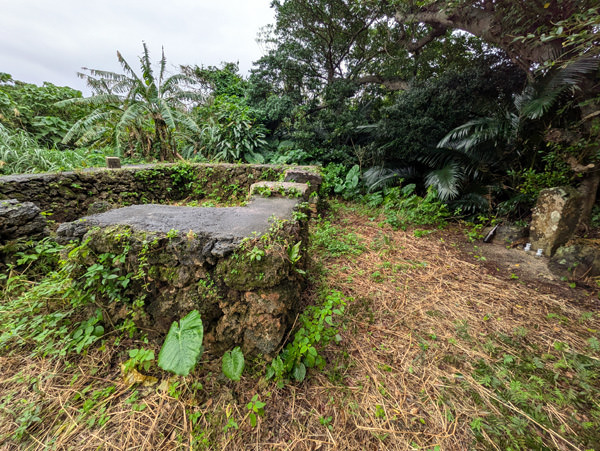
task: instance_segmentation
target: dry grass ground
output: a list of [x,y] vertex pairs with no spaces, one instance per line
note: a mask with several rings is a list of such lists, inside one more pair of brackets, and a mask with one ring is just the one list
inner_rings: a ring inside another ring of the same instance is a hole
[[[313,282],[306,294],[307,303],[330,289],[340,290],[349,303],[339,327],[342,340],[321,350],[328,363],[322,371],[311,370],[306,380],[280,388],[263,378],[265,362],[252,362],[239,383],[226,380],[220,373],[220,361],[204,361],[188,379],[169,379],[154,366],[149,372],[161,379],[154,386],[124,385],[119,369],[128,349],[143,346],[158,351],[158,346],[126,339],[93,347],[87,354],[67,359],[29,358],[27,350],[0,350],[0,449],[141,449],[374,450],[556,449],[561,450],[600,449],[600,345],[600,317],[595,290],[552,286],[543,281],[526,280],[473,255],[461,234],[451,228],[416,238],[412,231],[393,230],[381,224],[377,213],[354,205],[336,205],[334,215],[314,223]],[[248,405],[255,394],[266,404],[256,427],[250,426]]]

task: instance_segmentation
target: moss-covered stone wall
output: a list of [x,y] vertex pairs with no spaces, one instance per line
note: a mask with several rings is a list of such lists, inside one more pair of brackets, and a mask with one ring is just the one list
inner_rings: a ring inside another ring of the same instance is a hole
[[233,253],[216,260],[204,258],[202,250],[206,245],[206,238],[191,232],[152,233],[131,230],[128,226],[98,227],[90,229],[82,239],[83,247],[76,253],[70,254],[70,260],[83,273],[72,275],[78,279],[89,268],[111,261],[119,270],[120,275],[128,278],[129,282],[124,288],[115,274],[111,280],[120,295],[97,294],[96,303],[102,306],[105,324],[117,324],[131,316],[134,307],[133,322],[151,335],[164,336],[171,324],[193,310],[198,310],[201,314],[205,332],[204,346],[209,354],[220,355],[226,350],[239,345],[246,355],[274,357],[298,311],[306,267],[307,219],[276,220],[267,234],[245,239]]
[[163,203],[186,199],[199,201],[208,200],[232,204],[238,203],[246,198],[251,184],[261,180],[275,181],[281,179],[287,167],[267,165],[200,164],[177,163],[156,165],[128,166],[118,169],[95,169],[69,172],[42,174],[25,174],[0,177],[0,199],[16,199],[22,202],[32,202],[57,222],[71,221],[95,211],[88,211],[91,205],[101,201],[118,206],[153,203]]

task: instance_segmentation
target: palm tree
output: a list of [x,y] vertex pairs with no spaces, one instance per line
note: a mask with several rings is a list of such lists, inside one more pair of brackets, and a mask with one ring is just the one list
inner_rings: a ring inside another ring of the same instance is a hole
[[[437,151],[423,157],[423,161],[437,168],[426,177],[427,184],[433,185],[449,199],[457,197],[461,192],[461,185],[480,180],[498,180],[510,169],[534,169],[545,149],[545,135],[551,125],[563,128],[574,121],[564,112],[576,105],[575,95],[588,75],[598,70],[598,60],[594,58],[582,58],[563,68],[558,68],[547,73],[537,81],[528,85],[523,92],[514,98],[513,108],[499,112],[494,116],[474,119],[452,130],[439,142]],[[525,167],[519,168],[520,163]]]
[[141,75],[138,75],[117,50],[117,58],[123,69],[123,74],[113,72],[84,68],[88,73],[78,73],[79,77],[84,79],[93,91],[92,97],[68,99],[56,105],[63,106],[76,103],[90,105],[96,107],[92,113],[75,123],[65,136],[62,142],[67,143],[77,139],[78,144],[85,145],[94,143],[101,144],[112,143],[121,155],[125,146],[141,147],[145,156],[157,157],[162,161],[167,160],[171,161],[178,155],[177,142],[189,138],[189,132],[200,133],[199,128],[188,113],[191,106],[202,101],[204,97],[199,90],[192,91],[186,88],[195,84],[193,79],[181,73],[167,77],[164,49],[160,60],[158,78],[154,74],[147,46],[143,42],[143,54],[140,58]]

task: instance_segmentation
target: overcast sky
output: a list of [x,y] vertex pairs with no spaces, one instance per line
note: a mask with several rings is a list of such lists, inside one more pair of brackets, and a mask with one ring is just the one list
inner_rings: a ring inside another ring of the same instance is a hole
[[60,86],[69,86],[86,92],[85,83],[75,75],[83,67],[121,72],[115,51],[119,50],[136,71],[139,66],[138,58],[142,51],[142,40],[148,44],[152,61],[159,61],[163,45],[168,64],[174,73],[180,64],[216,66],[223,62],[239,62],[241,73],[246,74],[253,62],[264,53],[256,40],[260,27],[273,22],[273,10],[269,9],[270,0],[75,0],[15,0],[2,2],[0,13],[0,72],[10,73],[15,79],[37,84],[47,81]]

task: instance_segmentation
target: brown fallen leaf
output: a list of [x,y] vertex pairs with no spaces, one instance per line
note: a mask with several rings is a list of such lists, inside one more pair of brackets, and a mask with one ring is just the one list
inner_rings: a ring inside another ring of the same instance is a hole
[[121,365],[121,371],[123,375],[123,383],[128,386],[136,384],[140,384],[145,387],[155,385],[158,381],[158,379],[154,377],[142,374],[135,369],[131,369],[125,373],[124,366],[125,365]]

